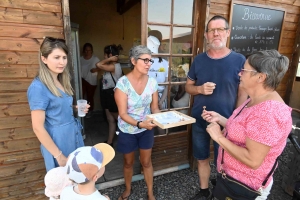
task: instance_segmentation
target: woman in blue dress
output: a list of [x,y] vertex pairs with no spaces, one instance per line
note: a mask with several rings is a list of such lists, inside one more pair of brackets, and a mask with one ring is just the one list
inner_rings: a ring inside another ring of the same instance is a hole
[[[83,139],[81,133],[82,126],[73,115],[73,90],[70,81],[70,77],[69,70],[67,66],[67,61],[68,49],[64,41],[65,40],[46,37],[40,46],[39,63],[39,71],[29,87],[27,93],[28,101],[30,106],[32,123],[33,130],[37,137],[41,143],[41,152],[44,158],[46,169],[48,171],[53,168],[60,166],[65,166],[68,155],[77,148],[84,146]],[[89,106],[88,104],[85,112],[87,112]]]

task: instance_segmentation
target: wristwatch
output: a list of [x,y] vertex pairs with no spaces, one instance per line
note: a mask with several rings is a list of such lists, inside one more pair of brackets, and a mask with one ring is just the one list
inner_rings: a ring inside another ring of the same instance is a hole
[[138,121],[137,124],[138,129],[141,129],[139,125],[142,121]]

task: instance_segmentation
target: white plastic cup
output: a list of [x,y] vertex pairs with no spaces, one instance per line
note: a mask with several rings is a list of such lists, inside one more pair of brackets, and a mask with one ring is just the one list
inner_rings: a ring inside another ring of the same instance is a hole
[[79,117],[85,117],[86,113],[83,111],[86,109],[87,101],[88,100],[80,99],[78,101],[77,99],[78,114]]

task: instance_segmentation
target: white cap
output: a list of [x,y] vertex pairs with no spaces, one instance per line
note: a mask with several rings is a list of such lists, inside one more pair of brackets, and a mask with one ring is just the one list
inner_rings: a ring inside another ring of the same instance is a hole
[[110,162],[114,157],[115,156],[115,152],[113,148],[109,145],[105,143],[99,143],[92,147],[93,146],[86,146],[78,148],[69,155],[68,160],[66,165],[67,169],[67,173],[70,179],[74,181],[79,184],[82,183],[87,182],[87,181],[92,179],[100,169]]
[[64,167],[56,167],[47,172],[47,173],[44,178],[44,182],[46,187],[45,190],[45,195],[48,197],[58,197],[61,193],[62,190],[67,186],[72,185],[72,180],[71,182],[68,176],[67,177],[66,168]]
[[149,36],[147,39],[147,47],[152,51],[150,52],[155,53],[157,54],[158,52],[158,48],[160,44],[159,40],[155,37],[153,36]]

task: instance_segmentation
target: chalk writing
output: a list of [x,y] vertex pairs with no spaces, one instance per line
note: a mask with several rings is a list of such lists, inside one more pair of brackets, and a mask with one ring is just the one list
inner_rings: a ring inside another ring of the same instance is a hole
[[244,16],[241,18],[244,20],[269,20],[273,19],[271,17],[271,15],[260,13],[255,13],[249,10],[249,8],[245,8],[244,11]]
[[280,10],[277,10],[249,5],[234,3],[233,6],[233,11],[230,23],[232,28],[230,37],[229,48],[239,53],[246,55],[252,52],[261,50],[274,49],[278,49],[278,48],[284,15],[284,11]]

